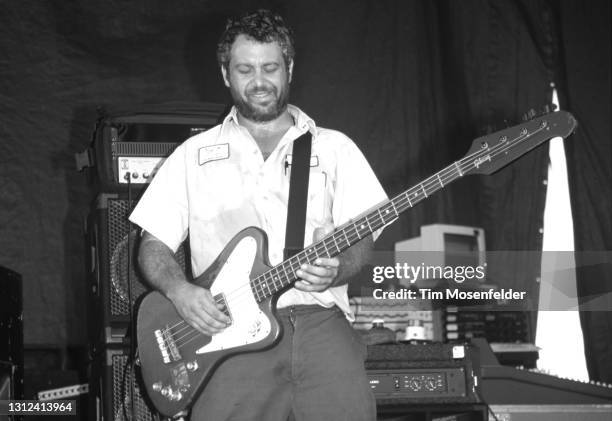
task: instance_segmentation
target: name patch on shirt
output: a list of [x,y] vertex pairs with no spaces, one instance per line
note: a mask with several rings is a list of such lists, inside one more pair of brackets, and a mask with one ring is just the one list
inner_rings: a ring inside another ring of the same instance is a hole
[[198,150],[198,161],[200,166],[208,162],[225,159],[229,159],[229,143],[219,144],[203,147]]
[[[318,167],[319,165],[319,160],[317,155],[313,155],[310,159],[310,167]],[[292,165],[292,155],[287,153],[285,161],[285,165],[288,166]]]

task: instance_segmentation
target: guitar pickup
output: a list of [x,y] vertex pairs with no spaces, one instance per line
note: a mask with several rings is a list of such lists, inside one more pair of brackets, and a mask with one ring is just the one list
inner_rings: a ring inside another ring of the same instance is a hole
[[164,329],[159,329],[154,331],[157,343],[164,363],[169,363],[173,361],[175,362],[180,360],[182,358],[179,351],[172,334],[168,326]]

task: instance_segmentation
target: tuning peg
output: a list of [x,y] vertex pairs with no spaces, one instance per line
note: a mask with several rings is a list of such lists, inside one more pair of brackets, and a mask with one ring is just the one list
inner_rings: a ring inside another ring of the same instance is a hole
[[526,122],[532,119],[536,116],[536,112],[534,109],[530,109],[523,115],[522,120]]

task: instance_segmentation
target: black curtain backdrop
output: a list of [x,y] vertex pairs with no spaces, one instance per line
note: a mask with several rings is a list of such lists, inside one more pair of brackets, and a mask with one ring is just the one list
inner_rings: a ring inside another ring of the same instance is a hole
[[562,105],[572,110],[581,125],[572,141],[565,142],[567,158],[570,195],[574,221],[575,241],[578,268],[577,272],[578,292],[583,310],[581,314],[588,371],[593,380],[612,382],[612,298],[612,260],[608,257],[603,264],[594,264],[589,253],[608,252],[612,251],[612,166],[610,94],[611,90],[610,3],[606,1],[594,2],[573,2],[563,0],[561,4],[558,20],[563,28],[561,50],[564,74],[559,75],[559,80],[564,88],[561,92]]
[[[402,191],[462,156],[487,126],[512,124],[528,109],[549,102],[552,80],[568,91],[567,106],[581,121],[581,147],[568,140],[569,167],[578,247],[610,251],[610,202],[609,57],[609,3],[593,1],[587,9],[580,1],[465,0],[381,1],[189,1],[0,1],[0,249],[0,264],[24,274],[25,342],[31,344],[83,344],[87,338],[85,263],[83,223],[95,195],[84,176],[74,170],[73,154],[88,147],[98,106],[139,108],[142,104],[175,101],[230,102],[215,62],[215,44],[228,16],[265,6],[283,14],[296,31],[297,53],[291,99],[322,126],[340,129],[354,139],[367,157],[390,195]],[[508,252],[489,266],[491,282],[536,292],[540,259],[535,255],[518,261],[516,250],[540,250],[548,149],[543,146],[491,177],[467,177],[435,195],[386,229],[376,247],[391,251],[395,241],[417,235],[420,225],[438,222],[484,226],[489,249]],[[593,173],[600,182],[588,182]],[[582,21],[572,19],[580,11]]]

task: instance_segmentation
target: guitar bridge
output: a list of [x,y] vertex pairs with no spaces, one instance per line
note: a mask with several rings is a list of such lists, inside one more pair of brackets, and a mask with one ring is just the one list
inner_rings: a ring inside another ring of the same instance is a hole
[[178,361],[182,358],[179,351],[169,327],[167,325],[165,329],[159,329],[154,331],[155,335],[161,355],[164,363],[169,363]]

